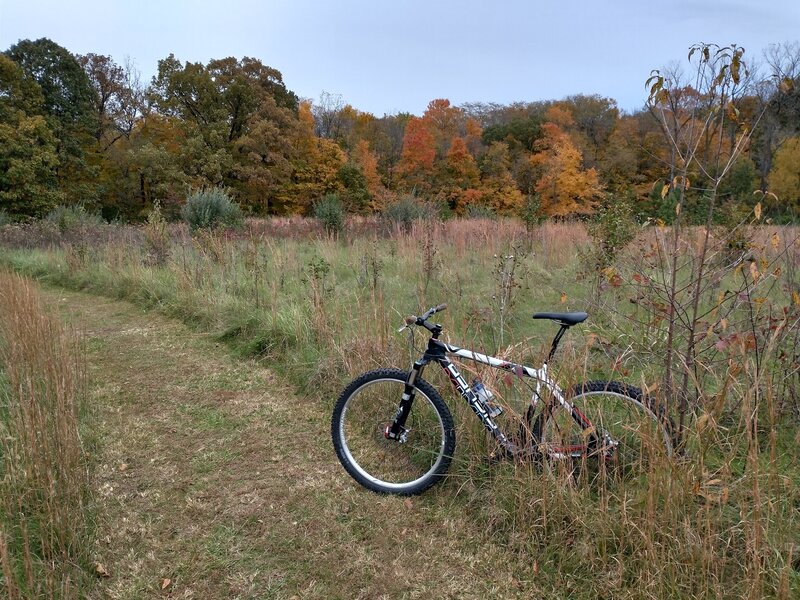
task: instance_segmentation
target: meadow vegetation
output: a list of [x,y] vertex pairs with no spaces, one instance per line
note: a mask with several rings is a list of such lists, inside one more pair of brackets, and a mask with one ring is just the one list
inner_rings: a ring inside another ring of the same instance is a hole
[[0,588],[10,600],[29,598],[79,598],[90,582],[92,542],[90,479],[85,445],[92,436],[82,437],[82,425],[85,421],[85,363],[79,343],[44,307],[33,283],[3,270],[0,274],[0,568]]
[[[441,316],[447,338],[455,343],[533,365],[544,357],[554,327],[529,318],[537,310],[588,310],[592,316],[584,327],[571,330],[555,362],[556,376],[564,386],[586,378],[624,379],[647,390],[675,419],[678,456],[651,463],[642,479],[618,486],[583,480],[563,465],[487,461],[494,448],[442,375],[430,368],[425,375],[450,401],[458,426],[458,447],[451,474],[439,493],[453,496],[453,510],[464,511],[506,547],[510,557],[530,564],[529,576],[556,595],[576,597],[792,597],[800,587],[798,503],[800,499],[798,364],[800,244],[796,227],[763,225],[753,213],[737,228],[739,244],[731,245],[730,230],[633,225],[625,241],[600,244],[580,222],[546,222],[537,226],[510,219],[413,219],[408,226],[384,219],[349,216],[338,235],[327,234],[322,223],[301,217],[247,221],[242,230],[199,230],[193,236],[185,225],[166,224],[154,219],[143,227],[86,224],[80,237],[45,223],[3,227],[1,261],[11,268],[50,283],[132,301],[215,334],[245,356],[258,357],[291,381],[325,421],[340,389],[357,373],[380,366],[407,367],[425,340],[395,333],[405,315],[445,301],[450,305]],[[672,274],[693,305],[692,275],[702,255],[706,265],[695,322],[688,318],[680,293],[670,295]],[[527,396],[524,387],[481,373],[510,409]],[[698,348],[689,364],[683,358],[689,342]],[[672,248],[677,248],[680,269],[670,270]],[[667,363],[665,349],[671,342],[676,360]]]
[[[252,59],[213,61],[207,65],[183,65],[170,55],[149,90],[154,113],[135,107],[99,127],[97,143],[128,124],[100,154],[117,142],[124,148],[101,169],[105,183],[119,170],[126,172],[84,204],[133,220],[148,218],[143,226],[107,223],[81,208],[53,208],[65,197],[80,198],[83,168],[76,164],[62,182],[46,179],[51,196],[41,194],[40,177],[5,193],[15,223],[0,225],[0,263],[48,283],[127,300],[183,321],[224,341],[244,356],[260,359],[291,382],[324,422],[338,393],[357,373],[381,366],[408,367],[425,340],[395,333],[404,316],[446,301],[445,339],[496,356],[535,365],[545,357],[554,325],[529,319],[539,310],[588,310],[592,319],[569,334],[553,366],[563,388],[584,379],[624,379],[644,389],[670,419],[676,454],[649,461],[642,477],[623,483],[591,478],[568,462],[487,460],[495,450],[468,409],[452,401],[460,440],[450,476],[431,496],[451,495],[453,509],[501,543],[508,559],[530,566],[515,574],[555,597],[792,598],[800,592],[800,426],[800,233],[792,222],[799,192],[784,172],[796,147],[797,80],[796,46],[773,47],[766,79],[744,64],[742,47],[699,44],[689,51],[689,70],[652,71],[646,111],[621,116],[612,101],[594,96],[508,107],[452,106],[446,99],[433,100],[424,115],[375,118],[349,108],[300,103],[271,69]],[[79,70],[64,50],[44,40],[19,43],[0,59],[8,80],[23,89],[28,59],[47,51]],[[514,419],[531,395],[521,382],[463,366],[468,375],[479,374],[508,409],[503,418]],[[13,123],[35,126],[46,101],[29,85],[29,106],[12,106]],[[183,89],[205,89],[206,117],[185,104]],[[253,111],[242,121],[226,112],[235,90]],[[107,57],[83,57],[90,76],[109,66]],[[185,224],[169,223],[189,189],[200,189],[182,208]],[[443,375],[430,368],[425,376],[442,391],[450,387]],[[41,153],[55,152],[55,140],[38,130]],[[293,215],[247,221],[222,184],[248,214]],[[244,69],[258,76],[241,82]],[[233,73],[226,87],[219,72]],[[93,83],[83,78],[89,101]],[[30,145],[19,138],[13,152]]]

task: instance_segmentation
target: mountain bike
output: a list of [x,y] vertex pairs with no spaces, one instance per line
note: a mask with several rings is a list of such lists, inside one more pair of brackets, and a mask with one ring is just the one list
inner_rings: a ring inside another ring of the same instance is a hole
[[[344,389],[334,406],[331,429],[334,448],[343,467],[362,486],[379,493],[413,495],[423,492],[442,479],[451,464],[456,444],[455,428],[451,412],[437,390],[422,378],[424,368],[433,362],[442,368],[457,391],[499,446],[505,456],[515,458],[538,458],[584,464],[593,463],[605,472],[621,478],[639,472],[658,455],[670,456],[673,452],[670,421],[639,388],[617,381],[586,381],[564,391],[549,376],[548,367],[565,332],[588,318],[586,312],[536,313],[532,318],[554,320],[560,327],[551,344],[549,353],[540,368],[533,368],[445,343],[440,338],[443,327],[428,320],[447,306],[441,304],[420,315],[407,317],[401,330],[421,326],[430,332],[427,348],[409,371],[384,367],[361,374]],[[530,401],[522,414],[505,422],[507,410],[489,388],[478,378],[469,384],[451,359],[451,355],[507,372],[518,378],[532,380]]]

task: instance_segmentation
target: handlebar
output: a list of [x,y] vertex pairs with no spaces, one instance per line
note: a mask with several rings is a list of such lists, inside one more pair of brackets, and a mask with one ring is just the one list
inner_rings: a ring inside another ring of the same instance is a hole
[[434,333],[441,332],[441,326],[432,324],[426,320],[436,313],[444,311],[447,307],[447,303],[443,303],[431,308],[421,316],[412,315],[405,317],[404,321],[405,325],[399,330],[401,331],[407,327],[414,325],[422,326]]

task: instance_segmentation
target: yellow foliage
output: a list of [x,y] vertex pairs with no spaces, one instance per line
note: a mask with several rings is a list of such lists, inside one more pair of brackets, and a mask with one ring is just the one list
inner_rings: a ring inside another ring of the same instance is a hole
[[768,179],[770,191],[776,195],[784,205],[797,207],[800,202],[800,137],[791,137],[786,140],[776,152]]
[[540,171],[541,175],[535,186],[535,190],[539,193],[541,201],[541,209],[547,216],[566,216],[592,213],[603,190],[598,174],[594,168],[583,170],[581,153],[574,145],[566,134],[553,124],[546,124],[544,128],[545,135],[540,146],[544,150],[531,156],[530,160],[535,169]]

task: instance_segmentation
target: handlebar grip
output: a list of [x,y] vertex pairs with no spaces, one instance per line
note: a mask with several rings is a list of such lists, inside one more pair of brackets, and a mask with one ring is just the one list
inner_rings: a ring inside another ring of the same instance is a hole
[[434,313],[443,311],[447,308],[447,304],[445,303],[441,303],[433,309]]

